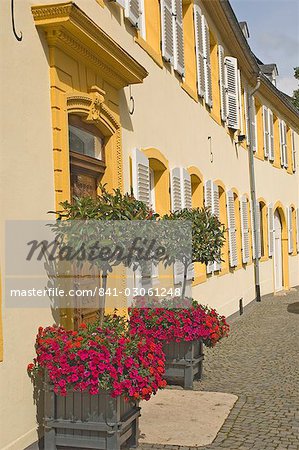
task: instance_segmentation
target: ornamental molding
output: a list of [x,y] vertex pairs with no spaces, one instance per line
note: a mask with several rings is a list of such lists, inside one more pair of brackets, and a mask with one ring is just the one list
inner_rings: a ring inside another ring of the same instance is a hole
[[69,114],[77,114],[84,116],[84,120],[87,122],[96,124],[99,122],[104,125],[107,131],[110,135],[114,134],[120,127],[120,123],[116,115],[105,103],[105,92],[97,86],[92,86],[89,91],[89,93],[85,93],[71,94],[67,96],[67,109]]
[[109,135],[112,140],[114,158],[114,162],[116,166],[115,182],[114,186],[123,189],[123,166],[121,140],[121,125],[118,117],[105,103],[106,92],[97,86],[92,86],[87,93],[83,92],[72,93],[67,95],[66,102],[67,110],[68,114],[76,114],[81,116],[85,122],[92,123],[96,126],[99,125],[105,128],[105,135]]
[[52,5],[33,6],[31,9],[36,26],[44,30],[49,46],[57,46],[73,56],[79,57],[89,64],[96,68],[104,78],[117,88],[121,88],[130,84],[141,83],[148,73],[145,69],[96,24],[73,2],[68,2],[60,4]]

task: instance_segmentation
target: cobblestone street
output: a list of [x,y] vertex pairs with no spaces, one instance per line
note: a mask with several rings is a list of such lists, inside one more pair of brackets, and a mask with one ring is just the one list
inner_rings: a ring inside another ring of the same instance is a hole
[[[231,335],[216,347],[206,352],[203,381],[196,383],[196,390],[215,391],[236,394],[239,398],[213,443],[205,447],[199,447],[203,450],[234,449],[279,450],[299,450],[299,307],[299,292],[294,290],[285,295],[277,296],[270,295],[263,297],[262,302],[250,305],[244,315],[234,320],[231,326]],[[188,450],[188,447],[158,446],[153,444],[140,446],[142,450],[158,450],[162,449],[173,450]],[[297,302],[297,314],[291,312],[292,304]]]

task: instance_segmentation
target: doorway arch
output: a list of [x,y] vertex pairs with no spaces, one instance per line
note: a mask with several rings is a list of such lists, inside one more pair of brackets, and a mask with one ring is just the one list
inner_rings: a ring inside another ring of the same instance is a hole
[[288,238],[286,218],[283,206],[280,202],[277,202],[274,207],[274,247],[273,263],[274,285],[274,292],[277,292],[283,289],[289,289],[289,282],[288,259]]

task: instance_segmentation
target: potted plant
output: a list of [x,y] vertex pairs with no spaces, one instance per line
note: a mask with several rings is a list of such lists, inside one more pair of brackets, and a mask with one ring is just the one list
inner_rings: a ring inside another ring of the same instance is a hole
[[[97,448],[116,450],[125,445],[137,445],[139,408],[137,403],[141,399],[147,399],[166,383],[162,376],[164,372],[164,355],[161,345],[148,337],[133,336],[129,333],[126,320],[116,316],[111,317],[105,316],[107,278],[115,266],[122,264],[135,270],[139,262],[137,257],[133,254],[130,259],[118,260],[113,251],[110,257],[98,257],[86,258],[86,247],[97,250],[103,245],[106,249],[115,245],[125,247],[132,243],[132,228],[144,233],[145,221],[155,222],[157,215],[142,202],[135,199],[132,193],[122,194],[119,189],[109,192],[101,185],[101,193],[95,198],[74,198],[72,202],[61,202],[61,210],[55,212],[58,220],[49,226],[54,236],[51,253],[44,249],[45,264],[51,288],[69,281],[76,287],[80,286],[80,282],[91,275],[101,292],[99,305],[93,316],[94,323],[85,324],[78,312],[74,317],[74,329],[70,330],[58,325],[39,330],[36,342],[37,357],[28,367],[29,373],[36,382],[44,380],[45,409],[44,413],[45,431],[45,447],[50,450],[61,446],[71,448]],[[53,297],[53,312],[58,312],[62,304]],[[77,255],[69,260],[60,259],[60,255]],[[136,227],[130,227],[128,221],[138,221]],[[66,305],[76,310],[77,303]]]
[[167,300],[153,299],[150,304],[142,296],[135,299],[133,307],[129,309],[130,321],[130,327],[132,335],[138,334],[141,336],[153,337],[157,342],[163,343],[163,349],[165,353],[165,378],[170,385],[173,382],[182,384],[185,389],[193,389],[193,383],[194,379],[200,379],[202,375],[204,354],[203,353],[203,344],[209,347],[214,346],[219,340],[228,335],[229,327],[224,316],[220,316],[214,309],[201,305],[192,299],[186,298],[182,301],[180,297]]
[[224,317],[220,316],[215,310],[204,307],[190,299],[185,298],[188,268],[195,262],[206,263],[221,260],[221,250],[224,243],[224,227],[216,216],[212,214],[209,208],[187,208],[164,215],[162,221],[173,221],[187,223],[191,226],[192,249],[185,244],[186,238],[186,232],[183,226],[181,232],[177,229],[173,235],[166,234],[165,244],[167,256],[166,264],[178,262],[183,265],[183,278],[180,297],[170,300],[160,299],[155,305],[155,299],[138,299],[134,306],[130,311],[130,321],[132,332],[138,332],[153,336],[164,343],[163,347],[166,357],[166,371],[165,375],[168,382],[180,382],[187,389],[193,389],[193,379],[201,378],[203,366],[203,343],[210,346],[215,344],[222,337],[228,334],[228,326]]
[[[143,225],[148,234],[152,229],[145,224],[154,221],[159,217],[143,202],[136,199],[132,192],[123,194],[118,188],[109,193],[104,185],[100,185],[100,194],[95,198],[87,197],[73,198],[72,203],[66,201],[61,203],[61,210],[50,212],[56,214],[58,220],[51,227],[53,233],[62,250],[65,245],[69,246],[71,253],[78,255],[67,266],[63,265],[63,274],[59,268],[60,261],[55,258],[50,259],[45,255],[50,280],[52,284],[52,274],[59,274],[62,279],[66,273],[68,278],[72,273],[74,282],[79,286],[81,281],[92,273],[96,274],[95,281],[102,292],[98,308],[98,316],[100,323],[103,319],[106,303],[107,280],[109,275],[115,267],[121,264],[126,267],[130,267],[136,270],[137,265],[133,255],[129,262],[125,259],[119,260],[117,252],[111,252],[110,257],[106,255],[88,258],[79,256],[83,245],[88,245],[89,249],[98,249],[99,245],[104,247],[111,246],[126,248],[131,244],[135,234],[142,235],[141,225]],[[75,313],[75,329],[80,323],[80,317]],[[135,227],[130,225],[130,221],[138,221]],[[69,271],[67,274],[66,266]]]
[[140,414],[138,403],[141,399],[147,400],[167,383],[163,380],[164,368],[164,355],[161,344],[148,336],[132,335],[128,330],[126,319],[114,315],[105,317],[101,326],[97,323],[87,325],[82,323],[77,331],[66,329],[60,326],[40,327],[36,339],[36,357],[27,370],[34,381],[45,375],[44,391],[45,395],[45,449],[50,450],[61,448],[82,448],[115,450],[138,445],[138,418]]
[[178,231],[174,236],[167,235],[165,242],[167,257],[167,264],[176,262],[183,265],[183,279],[181,289],[181,298],[184,299],[186,291],[187,273],[190,266],[194,263],[198,262],[206,265],[211,262],[221,262],[221,252],[225,239],[224,235],[225,227],[214,214],[212,214],[209,208],[186,208],[184,209],[175,211],[165,215],[162,218],[163,221],[174,221],[188,223],[191,228],[191,248],[185,244],[186,238],[186,232],[183,226],[181,232]]

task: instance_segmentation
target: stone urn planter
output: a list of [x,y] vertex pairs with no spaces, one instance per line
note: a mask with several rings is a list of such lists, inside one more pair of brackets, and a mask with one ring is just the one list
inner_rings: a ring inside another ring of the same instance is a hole
[[171,342],[163,345],[163,349],[166,358],[165,363],[165,378],[168,384],[177,384],[181,385],[186,389],[193,389],[193,381],[201,379],[202,375],[204,354],[203,353],[203,343],[201,339],[200,340],[194,341]]
[[123,396],[113,398],[105,391],[101,391],[96,395],[91,395],[87,392],[68,391],[66,396],[60,396],[55,393],[51,384],[44,382],[45,408],[44,415],[45,437],[45,450],[68,449],[92,449],[115,450],[130,448],[138,446],[138,419],[140,415],[140,408],[137,401],[125,401]]

